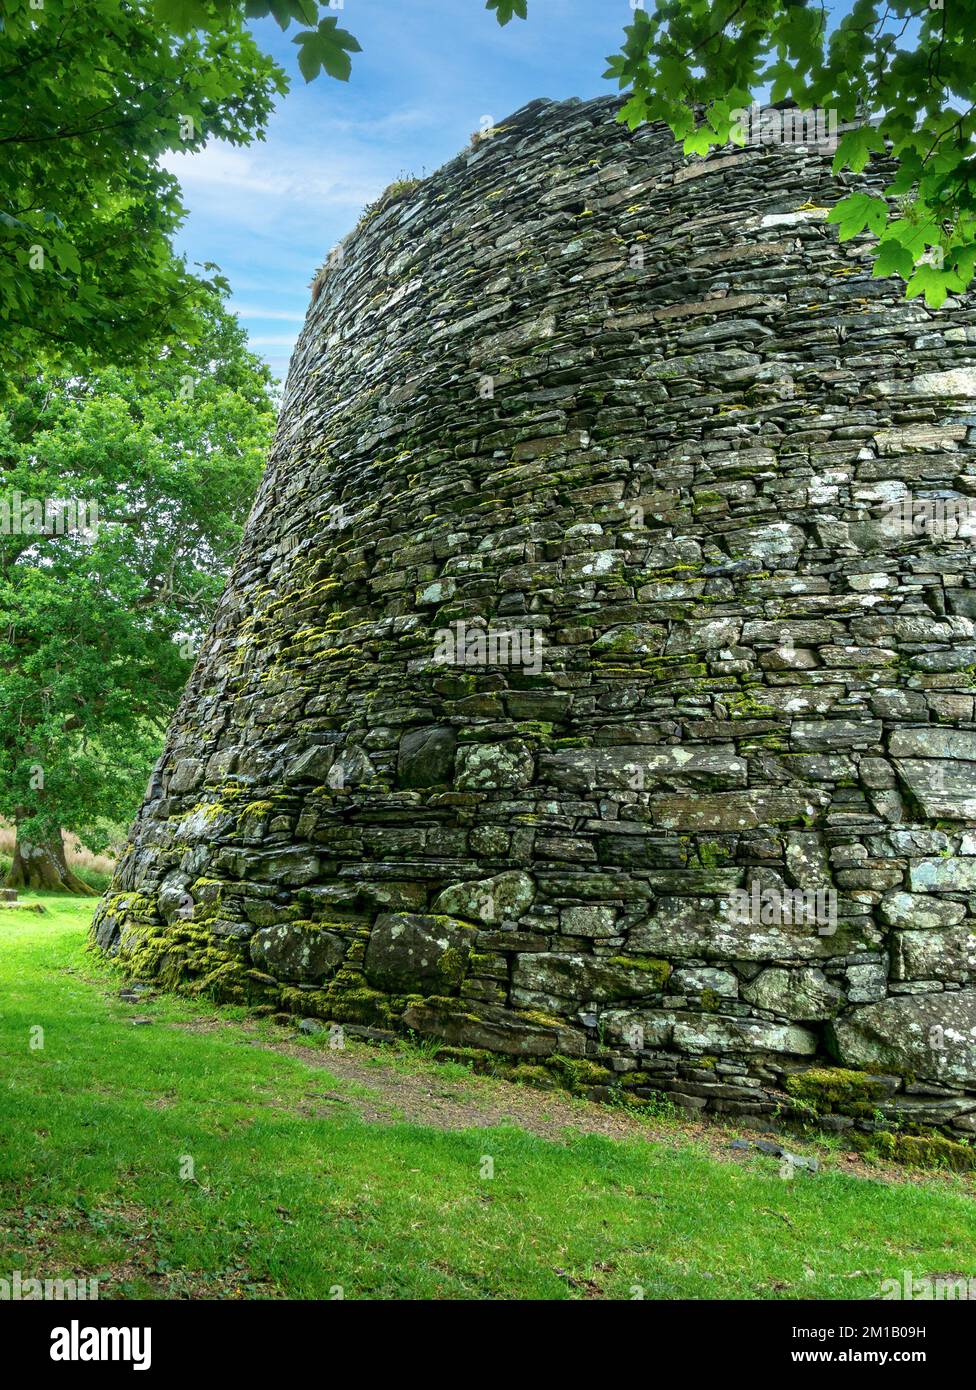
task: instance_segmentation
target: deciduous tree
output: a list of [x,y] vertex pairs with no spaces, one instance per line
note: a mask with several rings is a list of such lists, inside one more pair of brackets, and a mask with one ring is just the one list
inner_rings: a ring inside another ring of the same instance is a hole
[[225,7],[220,28],[176,35],[140,0],[44,0],[38,8],[28,0],[4,0],[0,22],[0,376],[29,373],[41,362],[80,371],[143,358],[164,342],[185,340],[195,332],[197,311],[208,289],[172,251],[172,237],[184,215],[177,181],[158,162],[166,152],[198,150],[211,138],[244,144],[262,135],[276,95],[287,90],[286,74],[254,43],[239,5]]
[[60,829],[76,830],[93,850],[104,848],[107,821],[117,821],[138,798],[237,546],[258,480],[275,416],[270,373],[246,350],[243,331],[213,296],[198,345],[190,357],[170,352],[139,379],[113,368],[83,379],[42,375],[22,383],[0,420],[0,815],[17,823],[18,851],[10,886],[79,887],[65,875]]

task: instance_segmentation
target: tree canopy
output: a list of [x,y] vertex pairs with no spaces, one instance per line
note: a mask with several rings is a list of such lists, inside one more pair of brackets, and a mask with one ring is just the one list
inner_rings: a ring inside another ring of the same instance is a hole
[[276,95],[287,90],[286,74],[257,47],[239,5],[226,8],[219,31],[198,30],[178,37],[157,21],[150,5],[131,0],[47,0],[37,9],[27,0],[4,0],[0,31],[0,373],[26,373],[42,361],[82,368],[138,360],[165,342],[192,339],[207,286],[172,252],[172,237],[184,216],[178,183],[158,162],[166,152],[199,150],[211,137],[242,144],[262,135]]
[[271,373],[246,350],[243,330],[212,294],[199,342],[191,354],[166,353],[140,380],[113,367],[83,379],[40,374],[23,381],[0,417],[0,813],[18,824],[18,838],[38,845],[58,839],[61,826],[77,831],[92,849],[104,844],[104,822],[118,820],[118,808],[137,800],[234,555],[262,467],[274,420]]

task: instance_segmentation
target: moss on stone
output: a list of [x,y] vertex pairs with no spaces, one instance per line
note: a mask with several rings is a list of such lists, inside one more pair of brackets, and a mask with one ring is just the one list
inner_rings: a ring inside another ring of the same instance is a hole
[[663,988],[671,974],[672,966],[668,961],[653,958],[622,955],[617,955],[609,958],[609,964],[623,969],[640,971],[653,979],[658,988]]
[[504,1066],[504,1060],[488,1049],[453,1045],[443,1045],[436,1048],[434,1056],[437,1061],[452,1062],[467,1066],[477,1073],[494,1073]]
[[376,1024],[386,1027],[392,1027],[397,1019],[390,996],[366,986],[357,988],[328,990],[326,998],[326,1017],[337,1022]]
[[544,1066],[550,1073],[555,1073],[561,1080],[564,1086],[574,1093],[581,1093],[595,1086],[603,1086],[613,1083],[613,1073],[599,1064],[584,1058],[571,1058],[557,1053],[545,1059]]
[[540,1026],[552,1028],[566,1026],[566,1019],[545,1012],[541,1010],[517,1010],[517,1016],[528,1022],[534,1023]]
[[861,1152],[914,1167],[932,1169],[947,1169],[959,1172],[976,1170],[976,1148],[933,1132],[923,1135],[906,1135],[882,1130],[869,1135],[855,1134],[847,1136],[853,1147]]
[[753,690],[748,689],[738,692],[729,691],[723,694],[722,701],[729,713],[730,718],[765,718],[776,717],[778,712],[773,708],[762,703]]
[[870,1075],[841,1068],[813,1068],[787,1077],[785,1085],[788,1093],[812,1106],[820,1113],[877,1100],[885,1094],[886,1086]]
[[530,738],[546,744],[551,743],[554,725],[551,721],[531,720],[517,723],[515,727],[519,735]]
[[440,957],[438,964],[438,971],[446,983],[457,988],[466,975],[468,966],[468,955],[450,946]]
[[559,1081],[547,1067],[535,1064],[525,1063],[520,1063],[509,1072],[507,1079],[517,1083],[529,1085],[538,1089],[549,1090],[558,1089]]

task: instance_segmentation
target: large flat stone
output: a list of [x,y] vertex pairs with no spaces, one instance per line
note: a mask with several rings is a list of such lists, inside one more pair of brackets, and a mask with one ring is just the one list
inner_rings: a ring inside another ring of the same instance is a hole
[[917,728],[894,729],[889,740],[889,755],[894,758],[924,758],[961,760],[976,764],[976,732],[944,726],[928,726]]
[[745,787],[747,778],[747,761],[736,755],[731,744],[726,748],[715,749],[675,746],[663,748],[640,745],[622,745],[605,749],[582,749],[541,755],[539,762],[539,778],[545,783],[581,792],[617,789],[636,791],[679,782],[716,786]]
[[459,747],[456,756],[456,784],[459,789],[472,790],[520,789],[532,783],[534,769],[534,758],[527,744],[518,739],[505,744],[486,744],[478,743]]
[[468,881],[451,885],[441,892],[433,904],[433,911],[486,925],[514,922],[530,909],[535,897],[535,886],[531,877],[522,871],[509,871],[492,877]]
[[790,735],[791,741],[796,748],[829,751],[850,747],[869,747],[880,742],[882,730],[881,722],[877,720],[828,719],[824,720],[797,721],[793,724]]
[[914,894],[892,889],[882,897],[879,909],[882,920],[892,927],[911,930],[936,929],[957,925],[964,917],[966,910],[964,904],[926,894]]
[[645,998],[660,993],[671,969],[665,962],[650,958],[604,957],[578,954],[539,953],[522,955],[517,958],[513,974],[512,998],[516,1006],[527,1007],[544,1003],[554,997],[585,1004],[632,998]]
[[821,970],[814,968],[790,969],[774,967],[763,970],[754,980],[742,985],[742,997],[759,1008],[783,1015],[791,1020],[802,1021],[824,1020],[834,1016],[845,1001],[843,993],[830,983]]
[[976,763],[958,762],[946,759],[898,759],[894,760],[896,769],[919,803],[925,815],[934,819],[976,820]]
[[461,1001],[453,1008],[448,1000],[434,999],[411,1005],[404,1013],[404,1025],[421,1035],[439,1037],[452,1044],[480,1048],[511,1055],[547,1057],[557,1052],[560,1056],[581,1057],[585,1047],[585,1033],[554,1020],[549,1027],[511,1010],[482,1005],[474,1012]]
[[900,932],[895,935],[892,951],[893,978],[902,981],[930,980],[968,982],[976,971],[976,931],[966,925],[938,931],[925,930]]
[[845,1067],[878,1069],[900,1073],[912,1073],[920,1078],[971,1087],[976,1086],[976,990],[892,996],[877,1003],[858,1008],[831,1024],[838,1057]]
[[655,914],[634,925],[629,934],[627,949],[665,957],[784,962],[821,961],[875,948],[880,940],[880,933],[866,920],[856,926],[841,922],[833,935],[821,935],[810,927],[765,926],[733,922],[730,902],[711,898],[661,897],[655,906]]
[[601,1013],[601,1024],[608,1038],[638,1051],[661,1048],[685,1049],[694,1053],[768,1053],[801,1056],[812,1056],[817,1050],[817,1037],[810,1030],[791,1024],[704,1015],[681,1011],[648,1009],[644,1010],[612,1010]]
[[393,994],[425,993],[445,995],[456,992],[468,968],[470,955],[477,932],[473,926],[446,915],[393,913],[379,915],[369,936],[364,961],[364,972],[369,984]]
[[319,877],[320,861],[319,856],[301,847],[263,852],[227,849],[219,852],[214,861],[214,869],[222,869],[237,877],[262,882],[293,886],[300,886],[312,883]]
[[640,623],[617,625],[604,633],[593,643],[592,650],[596,657],[623,660],[640,657],[661,652],[667,630],[663,625]]
[[406,732],[401,739],[398,752],[397,771],[398,786],[408,789],[423,788],[449,784],[453,775],[457,738],[456,730],[448,726],[432,726]]
[[806,536],[801,528],[785,521],[731,532],[726,537],[729,553],[734,558],[749,558],[757,560],[770,570],[795,568],[799,557],[806,543]]
[[760,789],[722,793],[718,792],[693,796],[678,794],[652,796],[650,803],[652,821],[656,825],[675,830],[740,831],[776,824],[811,823],[829,803],[829,795],[821,790],[808,788],[777,790]]
[[318,983],[334,975],[342,961],[349,939],[312,925],[287,923],[262,928],[255,932],[250,941],[250,955],[254,964],[279,980]]
[[976,889],[976,858],[950,857],[921,859],[911,864],[909,872],[911,890],[918,892],[970,892]]
[[675,655],[699,652],[711,652],[737,644],[742,628],[741,620],[723,618],[714,620],[692,620],[676,623],[668,637],[665,649],[666,654]]

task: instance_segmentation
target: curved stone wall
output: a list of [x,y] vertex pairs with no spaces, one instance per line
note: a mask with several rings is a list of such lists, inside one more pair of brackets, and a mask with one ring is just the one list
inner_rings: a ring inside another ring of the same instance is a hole
[[365,217],[323,273],[291,366],[279,435],[236,565],[94,933],[143,977],[353,1025],[412,1029],[458,1047],[503,1052],[540,1081],[549,1071],[641,1098],[666,1089],[682,1104],[750,1116],[813,1105],[837,1128],[893,1123],[976,1130],[976,726],[974,722],[976,312],[968,301],[929,311],[896,281],[872,279],[863,241],[841,246],[824,216],[845,189],[817,150],[742,149],[688,162],[665,130],[622,128],[615,101],[532,103],[424,183],[397,188]]

